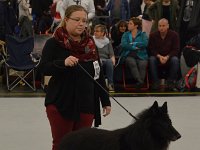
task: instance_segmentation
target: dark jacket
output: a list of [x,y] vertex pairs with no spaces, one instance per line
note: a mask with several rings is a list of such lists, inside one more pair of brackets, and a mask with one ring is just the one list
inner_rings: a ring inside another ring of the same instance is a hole
[[[46,43],[43,49],[41,62],[40,67],[41,72],[45,75],[49,75],[52,76],[49,82],[45,100],[45,106],[52,104],[56,105],[58,110],[64,118],[75,120],[79,120],[81,111],[83,113],[90,113],[95,115],[95,126],[101,125],[100,116],[100,100],[103,107],[106,106],[110,106],[110,102],[109,97],[105,91],[101,90],[89,76],[79,66],[71,67],[67,67],[63,64],[66,57],[70,56],[70,51],[60,46],[58,42],[54,38],[50,38]],[[86,71],[93,77],[94,75],[94,69],[92,60],[87,62],[79,62],[81,66],[83,66]],[[99,77],[98,81],[104,88],[105,86],[105,82],[104,77],[101,70],[100,79]]]
[[[200,31],[200,18],[199,20],[200,14],[200,0],[193,0],[192,14],[190,20],[189,20],[187,28],[184,28],[184,30],[196,32],[198,34]],[[178,31],[180,31],[180,29],[183,23],[183,18],[185,6],[186,0],[181,0],[180,3],[180,11],[178,19],[177,24]]]
[[142,11],[141,7],[143,0],[129,0],[130,13],[130,17],[139,17],[137,16],[142,15]]
[[[157,0],[157,1],[153,3],[153,4],[148,7],[148,13],[151,19],[154,20],[152,27],[152,32],[157,31],[158,27],[158,21],[163,18],[162,16],[163,12],[162,5],[162,0]],[[177,0],[171,0],[170,9],[170,17],[169,24],[171,29],[174,30],[176,29],[177,18],[178,16],[179,6]]]
[[199,61],[200,63],[200,32],[199,34],[193,37],[188,41],[186,46],[183,49],[183,54],[185,61],[187,65],[187,66],[192,67],[198,63]]
[[160,35],[160,32],[158,31],[151,33],[149,37],[148,49],[150,53],[151,56],[157,56],[155,55],[159,54],[163,56],[169,55],[170,56],[179,56],[180,50],[180,43],[178,34],[174,31],[170,30],[168,30],[168,32],[165,38],[166,39],[162,39]]

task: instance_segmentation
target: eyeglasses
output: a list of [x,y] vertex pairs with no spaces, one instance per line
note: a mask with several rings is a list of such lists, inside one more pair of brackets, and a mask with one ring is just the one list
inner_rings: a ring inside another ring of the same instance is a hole
[[99,30],[98,30],[94,30],[94,32],[103,32]]
[[82,22],[83,24],[87,24],[88,22],[88,20],[87,19],[75,18],[67,17],[70,19],[78,23]]

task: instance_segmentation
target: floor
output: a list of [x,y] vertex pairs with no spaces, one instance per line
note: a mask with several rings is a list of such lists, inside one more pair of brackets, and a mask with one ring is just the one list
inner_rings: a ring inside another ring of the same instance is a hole
[[[44,97],[0,97],[0,116],[1,120],[0,127],[0,150],[51,150],[51,137],[50,128],[46,117],[44,103]],[[174,127],[182,134],[182,138],[170,144],[169,150],[199,150],[200,128],[200,96],[178,96],[164,97],[151,96],[147,97],[115,97],[115,99],[134,115],[138,113],[142,110],[152,105],[156,99],[161,106],[165,100],[168,102],[168,110],[172,120]],[[102,119],[103,124],[100,128],[111,130],[124,127],[130,124],[133,120],[131,116],[124,110],[111,98],[112,104],[112,112],[109,116]]]

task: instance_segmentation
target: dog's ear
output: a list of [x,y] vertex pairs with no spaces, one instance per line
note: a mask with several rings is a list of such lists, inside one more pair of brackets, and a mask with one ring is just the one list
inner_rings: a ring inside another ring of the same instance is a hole
[[156,113],[158,109],[158,102],[156,100],[151,107],[150,109],[154,115],[155,111]]
[[168,102],[163,102],[165,103],[161,106],[163,107],[161,107],[163,112],[166,113],[168,112],[167,103]]
[[152,106],[152,108],[158,108],[158,102],[156,101],[155,100]]

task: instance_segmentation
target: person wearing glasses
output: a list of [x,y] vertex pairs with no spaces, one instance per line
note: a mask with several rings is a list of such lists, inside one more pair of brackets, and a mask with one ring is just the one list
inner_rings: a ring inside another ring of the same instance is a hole
[[[45,99],[46,112],[50,124],[53,140],[52,150],[59,150],[59,144],[63,136],[73,131],[86,127],[91,127],[94,120],[94,125],[97,126],[101,124],[100,101],[102,106],[103,116],[109,115],[111,111],[111,105],[108,94],[102,87],[106,88],[105,80],[100,63],[99,56],[92,37],[88,35],[86,28],[88,20],[87,12],[84,7],[77,5],[73,5],[66,8],[65,17],[62,21],[60,26],[56,30],[53,35],[53,37],[46,41],[42,54],[40,69],[43,74],[52,76],[49,82]],[[95,79],[98,83],[94,82]]]
[[94,37],[93,35],[94,40],[99,52],[100,59],[102,63],[103,68],[106,76],[108,80],[108,82],[107,87],[110,92],[114,92],[113,74],[114,70],[115,62],[115,57],[111,41],[109,39],[107,36],[107,29],[105,25],[99,24],[94,27]]
[[63,11],[61,11],[61,16],[63,20],[64,16],[64,13],[67,7],[71,6],[72,5],[80,5],[82,6],[87,10],[88,14],[88,19],[90,20],[95,17],[95,10],[94,1],[92,0],[63,0],[63,4],[62,5]]

